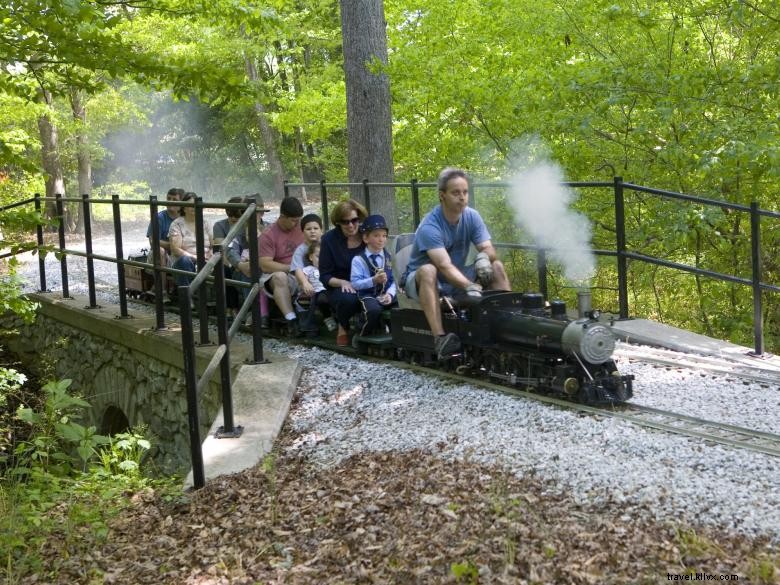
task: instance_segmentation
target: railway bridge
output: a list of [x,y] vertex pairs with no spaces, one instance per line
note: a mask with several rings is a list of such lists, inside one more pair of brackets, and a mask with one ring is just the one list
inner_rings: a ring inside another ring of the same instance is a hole
[[[66,299],[57,294],[32,293],[30,297],[40,305],[36,321],[30,325],[11,314],[0,317],[3,343],[24,360],[36,374],[72,380],[72,387],[91,405],[84,423],[95,426],[100,434],[113,434],[140,425],[146,426],[153,439],[152,457],[161,470],[172,473],[186,473],[190,467],[190,434],[180,325],[171,323],[164,329],[156,329],[154,316],[144,312],[131,310],[127,318],[118,318],[116,305],[87,307],[86,298],[74,295]],[[210,477],[253,464],[269,451],[273,438],[283,422],[299,373],[296,360],[268,354],[266,363],[254,365],[247,364],[251,351],[247,344],[235,344],[230,359],[238,423],[246,429],[243,437],[230,441],[215,442],[213,429],[221,424],[221,390],[218,378],[205,385],[199,396],[199,433],[206,438],[203,448],[206,475]],[[214,346],[195,347],[197,374],[202,376]]]

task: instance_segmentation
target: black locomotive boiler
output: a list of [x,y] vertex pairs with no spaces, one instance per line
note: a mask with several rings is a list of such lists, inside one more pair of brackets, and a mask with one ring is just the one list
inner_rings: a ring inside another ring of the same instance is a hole
[[[600,405],[619,403],[631,398],[633,376],[620,374],[612,358],[615,346],[614,337],[609,327],[590,316],[578,319],[569,319],[564,302],[554,301],[546,308],[541,294],[499,292],[485,294],[481,297],[462,297],[457,303],[443,299],[444,331],[455,333],[462,341],[462,353],[454,357],[451,363],[458,372],[498,379],[507,384],[555,395],[586,404]],[[391,328],[393,343],[402,357],[424,363],[434,361],[434,340],[429,326],[422,311],[413,307],[391,310]]]

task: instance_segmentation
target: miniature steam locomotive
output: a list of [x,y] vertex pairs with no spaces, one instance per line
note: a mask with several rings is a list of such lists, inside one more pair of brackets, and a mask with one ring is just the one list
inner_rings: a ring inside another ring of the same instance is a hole
[[[462,353],[452,359],[458,373],[487,376],[511,385],[560,396],[578,402],[597,405],[619,403],[631,398],[633,376],[620,374],[612,358],[615,346],[614,338],[608,326],[598,322],[591,311],[589,317],[573,320],[567,317],[565,303],[556,300],[547,308],[541,294],[497,292],[477,298],[465,297],[454,303],[445,299],[443,310],[445,331],[455,333],[462,341]],[[401,357],[425,363],[434,361],[434,340],[423,312],[412,307],[391,310],[392,343]]]

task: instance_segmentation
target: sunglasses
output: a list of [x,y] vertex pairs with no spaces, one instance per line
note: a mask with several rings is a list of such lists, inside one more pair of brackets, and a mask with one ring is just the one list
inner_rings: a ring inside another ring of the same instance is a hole
[[353,225],[357,225],[360,221],[359,217],[354,217],[356,218],[340,220],[338,223],[343,226]]

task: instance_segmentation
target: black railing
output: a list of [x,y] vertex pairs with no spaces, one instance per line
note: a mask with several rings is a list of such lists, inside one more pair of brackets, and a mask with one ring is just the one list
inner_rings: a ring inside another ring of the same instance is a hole
[[[753,303],[753,321],[754,355],[762,355],[764,350],[762,291],[780,292],[780,287],[762,281],[760,226],[761,216],[780,220],[780,214],[758,208],[755,202],[747,206],[637,185],[623,182],[622,177],[615,177],[612,182],[568,182],[563,185],[572,188],[610,188],[614,193],[615,250],[591,250],[596,256],[616,257],[618,304],[619,319],[629,319],[628,270],[630,260],[661,266],[722,281],[752,287]],[[625,204],[626,190],[644,193],[659,197],[747,213],[750,217],[751,278],[742,278],[631,251],[627,247]],[[367,181],[360,183],[301,183],[285,182],[284,191],[287,197],[295,188],[319,187],[324,226],[329,229],[329,189],[350,189],[361,188],[367,209],[371,208],[371,188],[390,187],[410,191],[411,197],[413,229],[417,227],[421,220],[420,188],[436,188],[436,183],[430,182],[422,183],[414,179],[407,183],[371,183]],[[547,254],[550,250],[531,244],[493,242],[496,248],[525,250],[536,254],[538,289],[546,298],[548,291],[548,267]],[[512,185],[507,182],[473,182],[469,191],[469,205],[476,208],[478,191],[483,188],[508,188]]]
[[[150,197],[149,201],[123,200],[116,196],[109,199],[92,199],[87,195],[77,198],[68,198],[57,195],[53,198],[46,198],[36,194],[33,198],[0,208],[0,212],[31,204],[40,215],[41,201],[54,202],[57,214],[57,254],[60,264],[63,299],[70,299],[67,257],[71,255],[86,258],[89,308],[98,308],[93,260],[115,263],[117,267],[120,318],[130,318],[128,313],[125,267],[130,266],[154,273],[156,331],[166,330],[162,283],[164,274],[184,276],[192,280],[188,285],[178,286],[183,359],[194,488],[206,485],[200,436],[199,398],[219,368],[223,423],[216,433],[216,438],[232,438],[240,436],[242,428],[234,423],[230,361],[230,344],[248,313],[252,312],[252,343],[253,363],[264,363],[259,304],[256,300],[260,290],[259,254],[258,250],[256,206],[253,199],[246,203],[204,204],[199,197],[193,202],[176,202],[176,206],[196,208],[197,269],[195,273],[163,266],[161,261],[157,197]],[[121,211],[121,205],[142,205],[150,208],[152,263],[124,259]],[[212,246],[212,255],[206,262],[203,232],[203,212],[205,208],[242,209],[243,214],[221,242]],[[192,313],[193,301],[197,301],[201,347],[210,344],[206,288],[206,282],[213,283],[216,295],[217,345],[201,376],[197,377],[195,330]],[[94,254],[92,246],[91,206],[97,204],[110,204],[112,209],[116,257]],[[251,270],[250,283],[224,278],[225,250],[244,228],[251,235],[248,239]],[[85,252],[67,248],[64,215],[64,203],[77,203],[81,205],[84,222]],[[225,289],[227,285],[249,289],[231,327],[227,326]],[[39,256],[40,291],[46,292],[46,270],[42,252]],[[38,251],[46,250],[42,222],[36,228]],[[14,251],[1,255],[0,259],[15,255]]]
[[[591,250],[595,255],[616,258],[617,288],[620,319],[629,318],[628,272],[630,261],[647,263],[752,288],[754,355],[761,355],[764,351],[762,291],[780,292],[780,287],[762,281],[760,222],[762,217],[780,219],[780,214],[758,208],[756,203],[746,206],[626,183],[618,176],[611,182],[565,182],[566,187],[611,189],[614,197],[615,250]],[[239,222],[232,228],[223,242],[212,248],[212,257],[206,262],[202,229],[197,229],[198,270],[190,284],[178,288],[194,482],[195,487],[202,487],[205,482],[199,434],[198,397],[219,366],[221,374],[224,421],[220,436],[232,436],[236,433],[233,417],[229,363],[229,345],[250,310],[253,318],[253,355],[255,364],[264,362],[259,307],[256,298],[259,293],[259,257],[256,237],[249,237],[251,275],[250,284],[224,278],[224,251],[232,239],[248,224],[249,234],[257,234],[255,204],[206,204],[197,198],[194,202],[176,202],[179,207],[193,206],[196,211],[196,226],[203,226],[203,210],[209,208],[239,208],[244,210]],[[67,255],[86,257],[90,307],[97,307],[93,265],[94,260],[116,262],[119,286],[120,318],[128,318],[124,267],[133,266],[154,272],[156,330],[165,329],[162,282],[162,274],[184,275],[192,279],[193,273],[163,266],[159,251],[158,202],[155,196],[147,201],[112,199],[70,198],[44,198],[37,195],[31,199],[0,208],[0,212],[30,204],[40,213],[42,201],[54,203],[59,217],[58,242],[63,298],[69,298]],[[626,190],[658,197],[717,207],[750,215],[751,276],[745,278],[675,262],[629,250],[626,236]],[[421,220],[420,188],[436,188],[433,182],[421,183],[416,180],[406,183],[372,183],[366,180],[360,183],[285,183],[285,195],[289,195],[292,188],[319,187],[324,227],[329,228],[329,189],[360,189],[370,210],[372,188],[410,189],[412,226],[416,228]],[[121,205],[140,205],[150,207],[152,263],[124,259],[121,231]],[[208,279],[216,287],[218,346],[199,381],[195,368],[195,329],[193,325],[192,301],[196,299],[201,345],[209,344],[208,319],[205,294],[196,294]],[[92,253],[91,222],[91,205],[111,204],[114,225],[116,258]],[[82,205],[85,226],[86,252],[66,248],[63,203],[74,202]],[[494,242],[496,248],[524,250],[535,254],[539,292],[547,296],[548,250],[531,244]],[[225,309],[225,288],[227,284],[251,289],[231,327],[227,328]],[[478,194],[482,188],[509,188],[509,182],[484,183],[474,182],[469,193],[470,205],[476,206]],[[45,263],[41,253],[39,257],[40,291],[46,291]],[[36,228],[37,248],[45,250],[42,225]],[[12,253],[0,255],[0,259],[9,257]]]

